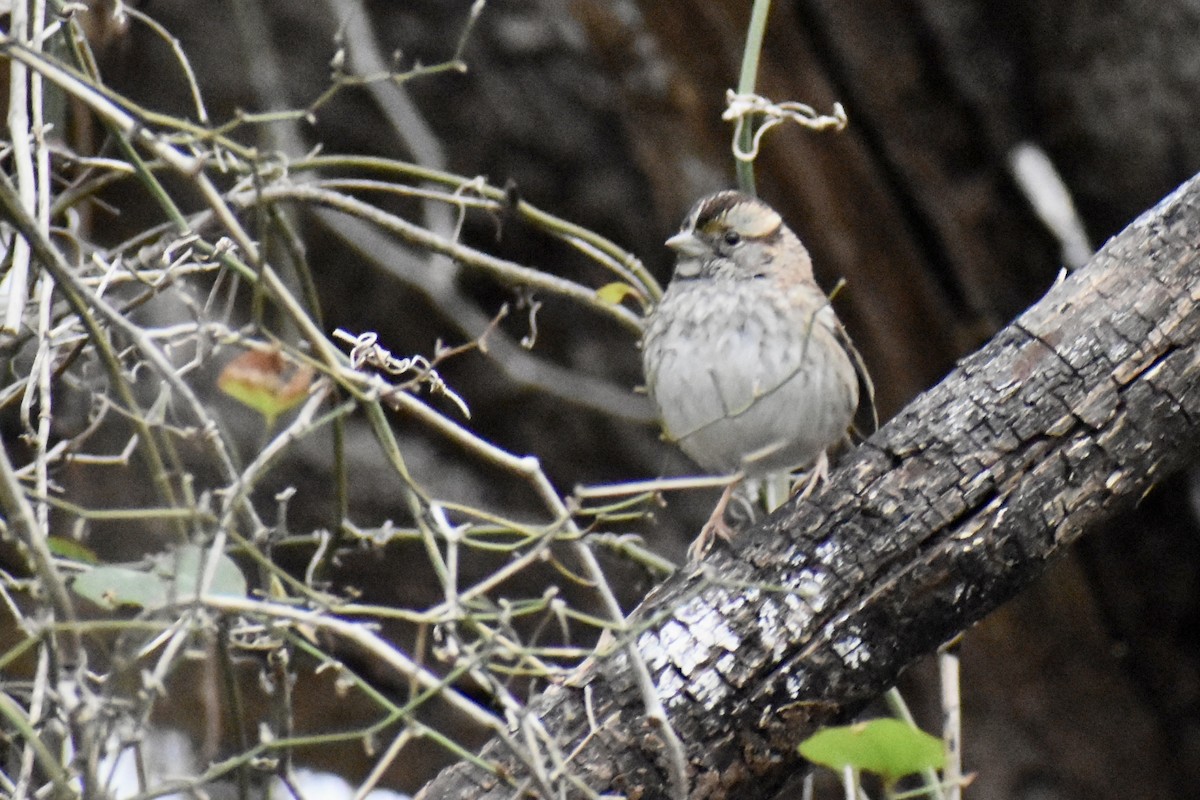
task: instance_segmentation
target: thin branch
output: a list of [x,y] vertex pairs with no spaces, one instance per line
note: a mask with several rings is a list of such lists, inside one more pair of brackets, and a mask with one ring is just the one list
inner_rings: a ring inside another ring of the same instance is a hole
[[469,265],[492,277],[503,284],[539,290],[571,300],[591,310],[614,319],[632,332],[640,335],[642,325],[641,318],[622,306],[600,302],[594,290],[568,280],[497,257],[440,237],[424,228],[350,196],[311,185],[289,185],[277,183],[257,192],[234,195],[233,201],[243,208],[263,202],[301,201],[320,205],[361,218],[400,237],[406,242],[426,250],[442,254]]

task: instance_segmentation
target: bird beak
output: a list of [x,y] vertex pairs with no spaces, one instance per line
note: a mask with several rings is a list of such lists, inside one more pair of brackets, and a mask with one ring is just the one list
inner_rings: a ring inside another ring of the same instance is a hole
[[666,240],[666,245],[684,258],[698,258],[704,255],[708,249],[707,245],[694,235],[691,229],[679,232]]

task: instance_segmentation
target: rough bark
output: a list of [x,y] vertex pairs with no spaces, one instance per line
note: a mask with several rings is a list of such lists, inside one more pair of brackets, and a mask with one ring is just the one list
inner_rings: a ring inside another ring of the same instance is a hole
[[[905,666],[975,622],[1022,589],[1084,531],[1134,503],[1156,482],[1195,456],[1200,436],[1200,263],[1194,243],[1200,233],[1200,178],[1194,178],[1108,243],[1087,266],[1070,276],[851,454],[821,493],[802,504],[791,504],[701,563],[683,570],[649,596],[631,618],[637,646],[687,753],[690,797],[765,797],[801,766],[793,747],[819,725],[847,718],[896,681]],[[593,790],[644,798],[670,797],[667,750],[662,735],[648,724],[626,651],[620,649],[543,694],[533,707],[571,759],[574,774]],[[532,788],[524,755],[492,743],[483,756],[501,766],[495,775],[466,764],[451,767],[426,788],[421,798],[509,797],[514,786]]]

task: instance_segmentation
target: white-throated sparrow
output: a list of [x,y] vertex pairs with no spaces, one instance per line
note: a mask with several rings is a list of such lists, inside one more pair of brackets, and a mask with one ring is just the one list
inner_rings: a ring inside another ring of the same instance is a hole
[[[722,191],[699,200],[668,244],[678,255],[673,277],[663,297],[648,318],[643,341],[643,361],[647,388],[660,414],[666,435],[707,472],[759,477],[801,468],[809,471],[804,491],[809,492],[828,470],[827,449],[845,438],[859,401],[858,358],[827,297],[814,280],[809,252],[773,209],[760,200],[735,191]],[[714,533],[728,539],[731,533],[723,517],[734,487],[732,482],[688,553],[697,558],[709,547]]]

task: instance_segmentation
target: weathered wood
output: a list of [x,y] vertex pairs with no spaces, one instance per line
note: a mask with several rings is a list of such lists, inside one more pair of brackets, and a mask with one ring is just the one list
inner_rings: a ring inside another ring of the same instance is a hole
[[[807,502],[788,506],[698,565],[682,571],[652,593],[631,617],[639,650],[648,664],[672,725],[686,746],[692,797],[765,797],[800,766],[794,745],[819,725],[846,718],[893,683],[907,664],[969,626],[1022,589],[1085,530],[1138,500],[1156,482],[1200,450],[1200,257],[1194,244],[1200,234],[1200,178],[1194,178],[1116,237],[1084,268],[1070,276],[850,455],[823,492]],[[532,706],[570,759],[574,775],[593,790],[646,798],[669,797],[665,746],[646,719],[625,651],[619,649],[567,684],[550,688]],[[491,744],[483,756],[503,766],[503,779],[468,765],[453,766],[423,790],[421,798],[510,797],[514,786],[530,788],[524,758]]]

